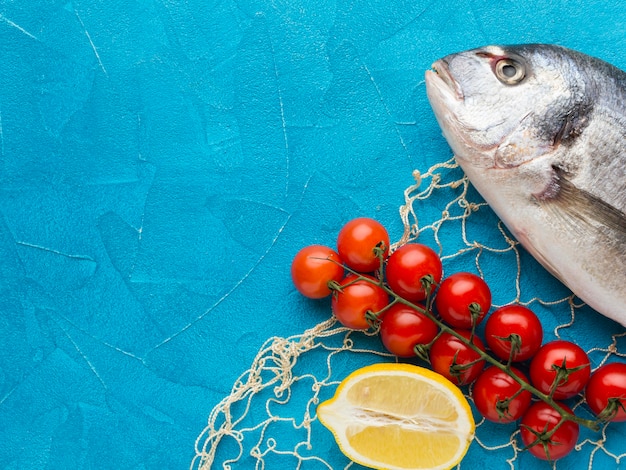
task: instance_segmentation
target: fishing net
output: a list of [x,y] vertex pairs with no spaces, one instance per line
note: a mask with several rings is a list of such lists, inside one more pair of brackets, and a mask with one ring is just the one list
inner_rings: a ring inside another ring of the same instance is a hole
[[[251,365],[235,382],[230,393],[210,413],[207,425],[196,440],[196,454],[191,464],[191,469],[361,469],[341,454],[330,433],[316,418],[316,404],[331,397],[340,381],[357,368],[377,362],[398,360],[385,351],[375,333],[345,329],[330,317],[303,333],[289,337],[272,337],[263,344]],[[515,302],[527,305],[540,316],[544,325],[544,342],[557,338],[572,340],[588,352],[594,369],[610,360],[622,360],[626,356],[625,331],[615,323],[593,312],[552,278],[513,240],[500,222],[475,192],[453,160],[432,166],[426,173],[415,172],[415,183],[404,191],[405,202],[399,209],[405,232],[392,248],[416,240],[439,249],[446,272],[476,271],[492,286],[494,307]],[[476,411],[476,437],[459,468],[531,468],[617,468],[626,455],[626,423],[609,423],[596,432],[583,428],[574,453],[554,463],[540,461],[522,450],[516,423],[505,425],[484,421]],[[580,417],[593,418],[581,395],[567,402]],[[471,392],[466,386],[464,391],[471,403]],[[414,364],[425,365],[415,358]]]

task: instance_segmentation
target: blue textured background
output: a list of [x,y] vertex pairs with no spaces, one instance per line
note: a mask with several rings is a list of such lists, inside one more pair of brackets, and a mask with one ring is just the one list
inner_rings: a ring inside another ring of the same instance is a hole
[[441,55],[489,43],[546,42],[563,44],[626,67],[626,11],[619,2],[547,0],[529,2],[385,0],[217,1],[199,0],[85,1],[1,0],[0,5],[0,468],[105,468],[128,469],[187,468],[194,453],[193,446],[211,408],[227,393],[236,377],[246,369],[266,337],[295,334],[321,321],[329,311],[299,299],[291,285],[287,268],[297,248],[315,242],[331,244],[341,224],[357,215],[372,216],[385,223],[396,240],[402,232],[397,210],[414,168],[424,169],[451,156],[426,100],[422,74]]

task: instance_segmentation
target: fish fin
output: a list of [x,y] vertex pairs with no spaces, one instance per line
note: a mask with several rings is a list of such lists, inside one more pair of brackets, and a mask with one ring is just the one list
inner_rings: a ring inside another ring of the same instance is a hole
[[612,235],[621,243],[626,245],[626,214],[597,196],[577,186],[568,179],[563,171],[557,167],[553,167],[554,173],[554,179],[545,193],[534,197],[540,204],[557,216],[563,219],[567,218],[574,225],[573,229],[577,231],[577,227],[591,227]]

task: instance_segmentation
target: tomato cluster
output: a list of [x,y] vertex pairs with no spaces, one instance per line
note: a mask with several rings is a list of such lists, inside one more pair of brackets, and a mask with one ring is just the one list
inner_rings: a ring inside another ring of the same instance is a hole
[[[349,221],[340,231],[337,238],[337,249],[316,245],[303,248],[294,258],[291,269],[293,282],[298,291],[309,298],[321,298],[332,294],[331,310],[341,324],[352,329],[377,329],[383,346],[398,357],[407,358],[417,356],[430,363],[432,369],[461,387],[467,385],[477,410],[488,420],[501,423],[520,422],[520,438],[530,453],[543,460],[556,460],[568,454],[575,446],[579,433],[579,423],[563,416],[574,414],[564,401],[584,393],[587,404],[600,421],[626,421],[626,363],[607,363],[592,373],[590,360],[585,351],[571,341],[555,340],[543,344],[543,332],[541,322],[532,310],[522,305],[509,305],[497,308],[490,313],[492,296],[489,286],[480,276],[467,272],[456,272],[444,278],[442,260],[432,248],[418,243],[406,243],[390,253],[389,234],[383,225],[372,219],[363,217]],[[476,327],[484,321],[484,342]]]

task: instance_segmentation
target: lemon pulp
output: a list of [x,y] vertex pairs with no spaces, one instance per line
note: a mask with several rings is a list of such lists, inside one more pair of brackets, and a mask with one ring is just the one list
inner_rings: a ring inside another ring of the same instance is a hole
[[475,426],[470,407],[466,399],[457,387],[441,375],[427,369],[407,364],[378,364],[358,369],[341,382],[333,398],[319,405],[317,413],[321,422],[330,429],[343,453],[356,462],[373,468],[395,470],[440,469],[451,468],[463,458],[473,438]]

